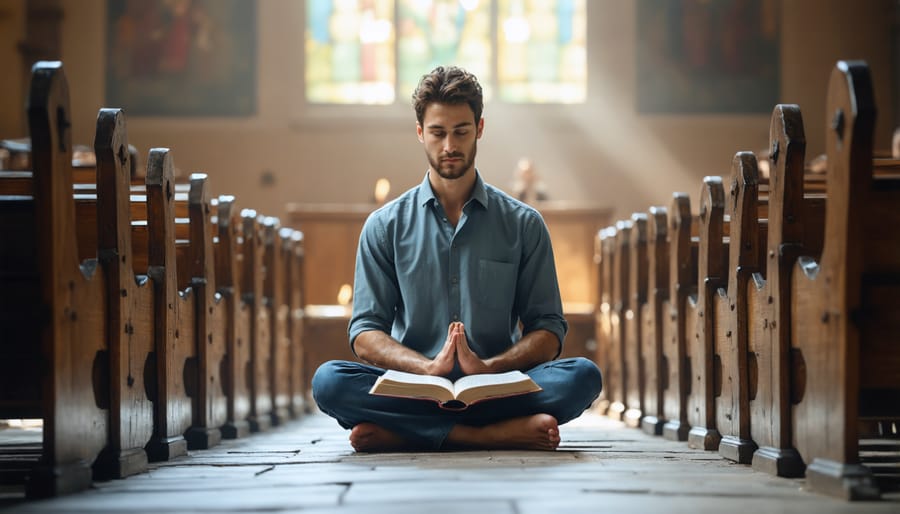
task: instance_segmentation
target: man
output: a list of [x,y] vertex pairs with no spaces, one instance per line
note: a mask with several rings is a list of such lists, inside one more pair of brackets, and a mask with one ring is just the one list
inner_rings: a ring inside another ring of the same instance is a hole
[[[591,361],[582,358],[554,360],[560,353],[567,328],[562,309],[549,235],[541,216],[532,208],[485,183],[474,166],[477,142],[484,130],[482,90],[474,76],[456,67],[439,67],[422,78],[413,96],[418,139],[424,145],[429,167],[422,183],[371,214],[361,232],[355,272],[353,312],[349,328],[351,350],[367,364],[341,361],[324,362],[313,378],[313,395],[320,409],[351,430],[350,443],[358,451],[499,448],[554,450],[560,442],[558,426],[578,416],[598,397],[601,387],[600,371]],[[371,395],[367,392],[386,368],[455,379],[463,375],[523,370],[544,390],[536,393],[481,402],[459,412],[442,410],[434,402]]]

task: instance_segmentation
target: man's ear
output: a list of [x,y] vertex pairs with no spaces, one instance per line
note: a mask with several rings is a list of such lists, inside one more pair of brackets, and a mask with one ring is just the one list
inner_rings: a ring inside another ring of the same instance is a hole
[[484,118],[482,117],[479,121],[477,125],[476,139],[480,139],[482,137],[484,128]]
[[416,131],[418,140],[422,143],[424,143],[423,130],[422,126],[418,121],[416,124]]

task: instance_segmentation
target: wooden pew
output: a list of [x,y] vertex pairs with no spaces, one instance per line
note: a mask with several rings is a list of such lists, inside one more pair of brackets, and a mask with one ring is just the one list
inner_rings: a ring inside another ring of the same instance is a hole
[[304,364],[304,357],[302,336],[304,317],[302,292],[303,288],[303,270],[304,258],[303,235],[301,231],[284,226],[279,233],[282,243],[283,259],[285,263],[285,270],[286,302],[288,306],[288,333],[290,342],[289,351],[289,408],[291,417],[296,418],[302,415],[307,410],[306,393],[306,379],[303,374]]
[[803,475],[805,466],[791,439],[791,363],[790,340],[790,296],[791,276],[797,256],[804,254],[815,254],[821,251],[822,229],[824,222],[824,202],[821,198],[805,197],[804,159],[806,142],[801,111],[797,105],[778,105],[773,110],[770,126],[770,154],[771,168],[768,189],[768,229],[764,260],[760,264],[760,269],[751,276],[752,283],[748,288],[748,336],[749,410],[751,439],[760,447],[753,453],[752,464],[754,468],[779,476],[794,477]]
[[256,432],[266,430],[272,426],[272,416],[273,406],[270,382],[271,336],[271,310],[264,300],[264,282],[265,278],[264,259],[264,238],[262,230],[262,217],[253,209],[243,209],[240,214],[242,226],[242,277],[241,292],[245,302],[250,308],[250,369],[248,376],[251,393],[250,412],[248,419],[251,431]]
[[[143,446],[147,442],[152,421],[152,405],[146,393],[145,370],[152,347],[153,322],[152,311],[152,289],[146,286],[146,276],[135,276],[131,265],[132,261],[128,188],[132,154],[127,143],[124,115],[117,109],[102,109],[99,114],[92,162],[97,166],[69,169],[68,174],[75,179],[95,181],[89,184],[73,184],[75,203],[76,233],[81,261],[97,258],[107,279],[109,303],[107,315],[109,339],[109,443],[93,464],[94,478],[121,478],[147,469],[147,459]],[[31,171],[11,174],[4,173],[4,185],[12,184],[19,194],[30,195],[33,188]],[[91,195],[83,194],[83,186],[90,186]],[[26,160],[31,163],[30,144]]]
[[625,361],[625,318],[630,298],[628,291],[628,267],[630,263],[629,245],[633,223],[629,220],[621,220],[616,223],[616,231],[614,245],[615,257],[613,261],[612,292],[612,302],[610,318],[611,335],[609,348],[606,386],[609,402],[608,415],[614,419],[622,420],[626,410],[625,395],[627,384]]
[[720,393],[721,381],[716,381],[716,371],[722,369],[717,365],[714,350],[714,319],[715,313],[714,300],[717,290],[725,284],[726,274],[726,261],[728,246],[724,239],[724,215],[725,203],[724,188],[720,177],[705,177],[701,189],[698,219],[699,235],[699,246],[697,264],[697,287],[696,294],[689,296],[685,304],[685,338],[690,380],[689,393],[687,398],[688,420],[691,426],[688,436],[688,443],[690,447],[717,451],[721,437],[716,427],[715,408],[715,399]]
[[226,400],[226,419],[221,429],[222,437],[230,439],[247,436],[250,431],[249,421],[251,398],[250,378],[251,366],[251,347],[252,305],[246,302],[242,294],[242,281],[243,267],[241,249],[243,244],[242,233],[242,225],[238,222],[234,196],[219,196],[216,205],[216,226],[217,230],[215,268],[217,283],[217,291],[224,303],[225,319],[225,342],[226,354],[224,367],[225,371],[222,378]]
[[109,304],[107,313],[110,360],[110,410],[109,414],[110,434],[109,444],[94,464],[95,478],[121,478],[146,470],[147,457],[144,447],[151,438],[153,423],[153,405],[146,389],[156,378],[146,374],[154,372],[149,365],[154,349],[154,292],[145,275],[137,275],[134,270],[129,191],[132,157],[128,150],[125,115],[120,109],[102,109],[98,116],[94,150],[97,165],[95,175],[97,193],[93,215],[85,218],[96,218],[96,238],[99,248],[99,258],[107,279]]
[[663,355],[663,410],[665,417],[663,436],[669,440],[686,441],[690,430],[688,419],[687,400],[691,385],[691,378],[687,350],[685,315],[687,311],[688,297],[696,292],[698,267],[698,245],[692,241],[692,230],[695,220],[691,213],[689,196],[685,193],[674,193],[671,205],[667,230],[669,253],[669,297],[663,301],[662,351]]
[[603,377],[604,385],[597,402],[598,411],[604,415],[608,412],[611,396],[609,392],[610,366],[610,360],[612,340],[612,327],[613,286],[615,250],[615,227],[611,226],[602,229],[595,235],[595,263],[598,268],[597,275],[597,290],[598,307],[595,311],[595,328],[597,343],[596,354],[594,360],[600,368]]
[[630,260],[627,271],[628,289],[629,297],[624,322],[625,326],[622,350],[622,356],[625,381],[625,401],[626,409],[623,415],[627,426],[638,427],[643,416],[644,390],[644,367],[642,349],[643,311],[647,301],[647,280],[648,272],[647,249],[647,213],[634,213],[631,218],[632,227],[630,235],[628,256]]
[[[171,206],[175,215],[174,225],[176,265],[168,267],[176,271],[176,288],[187,301],[191,295],[196,312],[179,317],[181,327],[176,332],[193,331],[194,348],[185,350],[187,357],[183,364],[183,390],[191,400],[192,424],[185,434],[188,449],[201,449],[216,445],[221,438],[220,427],[227,422],[226,397],[222,378],[225,349],[225,309],[221,295],[216,291],[213,223],[206,175],[193,173],[188,183],[172,183]],[[137,219],[132,228],[135,232],[135,249],[137,268],[147,272],[149,255],[149,224],[146,213],[148,199],[146,186],[132,183],[129,187],[132,211]],[[89,183],[76,185],[78,205],[85,216],[97,216],[92,203],[97,200]],[[79,173],[82,180],[91,179],[90,169]],[[168,399],[161,399],[161,408],[165,408]],[[160,458],[166,458],[167,453],[159,452]],[[177,369],[181,364],[169,363]]]
[[662,435],[665,416],[664,412],[665,366],[662,349],[663,304],[668,297],[668,274],[667,211],[665,207],[651,207],[648,212],[647,235],[647,299],[642,308],[641,350],[643,366],[643,394],[641,427],[646,432],[653,435]]
[[192,398],[192,424],[186,435],[189,449],[204,449],[218,444],[221,439],[220,427],[227,422],[227,408],[222,376],[226,349],[225,338],[226,305],[217,290],[213,234],[213,227],[208,177],[204,174],[196,173],[190,175],[189,216],[190,221],[189,256],[190,285],[195,299],[195,314],[196,368],[191,370],[196,384],[186,389]]
[[271,396],[271,420],[273,425],[282,424],[290,418],[290,354],[289,323],[290,309],[287,300],[285,268],[283,245],[279,234],[281,227],[279,218],[265,217],[262,222],[263,236],[263,261],[265,269],[263,285],[263,302],[269,313],[270,355],[266,372]]
[[[862,62],[839,62],[832,72],[828,88],[828,127],[826,131],[828,208],[826,212],[824,245],[821,256],[803,256],[797,261],[792,278],[791,313],[791,347],[794,393],[793,442],[806,464],[807,486],[818,492],[849,499],[878,498],[881,492],[876,466],[864,466],[861,452],[871,444],[860,438],[872,435],[859,429],[862,422],[900,419],[900,346],[896,345],[900,326],[900,239],[893,230],[900,222],[900,180],[873,177],[872,156],[875,107],[868,67]],[[888,441],[872,444],[877,449]]]
[[[148,390],[153,401],[157,434],[146,446],[152,460],[165,460],[184,453],[182,446],[192,449],[209,448],[221,440],[219,426],[225,422],[225,399],[220,377],[224,350],[224,328],[219,297],[214,293],[215,282],[212,249],[212,233],[206,175],[193,174],[188,184],[178,185],[169,177],[164,186],[129,186],[126,194],[133,219],[131,223],[133,264],[137,273],[150,276],[154,293],[164,287],[179,300],[166,302],[174,313],[168,320],[160,318],[161,299],[141,308],[154,314],[154,324],[148,332],[154,339],[152,361],[156,363]],[[97,217],[98,196],[88,184],[77,184],[75,197],[77,212],[86,217]],[[160,234],[170,248],[157,248],[157,261],[168,259],[164,267],[153,263],[154,238]],[[190,428],[179,434],[177,428],[183,426],[186,406],[191,416]],[[165,372],[159,372],[158,355],[166,355]],[[151,156],[151,164],[160,167],[166,159]],[[167,149],[156,149],[151,154],[168,154]],[[162,177],[165,170],[150,170]],[[173,328],[167,331],[163,325],[169,322]],[[89,238],[95,235],[85,232],[82,237]],[[163,381],[167,392],[161,395]],[[158,208],[153,212],[154,197]],[[161,279],[171,283],[158,284]]]
[[760,241],[765,239],[766,221],[759,218],[758,168],[755,155],[750,152],[738,152],[732,162],[729,195],[725,205],[729,214],[729,245],[725,287],[717,288],[713,301],[713,341],[715,390],[720,393],[715,398],[716,427],[722,437],[718,449],[720,454],[733,461],[749,464],[757,447],[750,435],[749,403],[750,385],[748,346],[748,290],[751,274],[759,270],[761,246]]
[[0,265],[3,271],[0,275],[0,314],[5,331],[0,348],[0,409],[6,417],[43,418],[42,444],[5,460],[4,466],[17,463],[27,475],[26,494],[32,497],[49,496],[87,489],[91,484],[91,466],[108,440],[109,354],[106,311],[108,286],[96,258],[81,262],[78,258],[70,169],[72,157],[68,87],[61,62],[39,62],[34,65],[28,103],[28,117],[33,150],[33,196],[1,194],[0,199]]
[[175,217],[173,201],[174,187],[172,157],[168,149],[154,148],[149,153],[146,181],[147,187],[148,274],[153,282],[156,301],[155,351],[156,383],[152,389],[155,414],[153,438],[146,448],[151,461],[167,460],[186,453],[188,444],[183,434],[190,428],[193,418],[192,403],[185,378],[189,359],[196,364],[195,303],[195,292],[188,287],[180,288],[176,255]]

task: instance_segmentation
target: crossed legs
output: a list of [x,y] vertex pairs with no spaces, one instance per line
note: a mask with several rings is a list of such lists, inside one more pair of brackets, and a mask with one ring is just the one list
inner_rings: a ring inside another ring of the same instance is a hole
[[377,451],[463,449],[523,449],[554,450],[559,444],[559,426],[582,414],[599,394],[602,384],[599,369],[590,361],[581,357],[548,362],[526,372],[543,388],[542,392],[480,403],[460,412],[442,410],[433,402],[369,395],[368,390],[384,370],[363,364],[344,361],[329,361],[320,366],[313,379],[313,393],[320,410],[333,417],[345,428],[351,429],[350,443],[358,451]]

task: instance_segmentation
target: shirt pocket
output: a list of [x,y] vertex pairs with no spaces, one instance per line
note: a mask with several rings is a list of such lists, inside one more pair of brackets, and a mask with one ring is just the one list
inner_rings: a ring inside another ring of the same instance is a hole
[[480,259],[478,269],[478,282],[476,286],[478,290],[477,298],[480,305],[487,308],[496,309],[511,310],[515,294],[516,276],[514,264],[504,262]]

